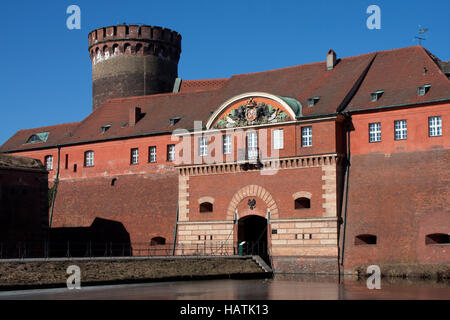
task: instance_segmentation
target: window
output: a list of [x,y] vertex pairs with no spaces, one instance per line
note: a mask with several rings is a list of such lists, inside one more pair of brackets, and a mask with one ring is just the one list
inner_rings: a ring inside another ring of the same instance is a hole
[[199,211],[202,213],[209,212],[213,212],[213,204],[209,202],[204,202],[202,203],[201,203],[199,207]]
[[149,162],[156,162],[156,146],[150,146],[149,149]]
[[53,156],[51,155],[49,155],[45,157],[46,170],[47,169],[49,171],[53,170]]
[[302,143],[302,147],[308,147],[312,146],[312,127],[310,126],[308,127],[302,127],[301,132]]
[[131,158],[130,163],[133,164],[138,164],[139,158],[139,152],[138,148],[132,148],[131,151]]
[[258,155],[258,139],[257,132],[251,132],[247,133],[247,153],[248,159],[257,159]]
[[175,145],[171,144],[173,145],[168,145],[167,148],[167,160],[170,161],[174,161],[175,159]]
[[407,139],[407,121],[405,120],[396,120],[398,121],[394,121],[395,133],[395,140],[403,140]]
[[383,90],[380,90],[376,91],[372,93],[371,94],[371,101],[374,102],[378,100],[382,95],[384,92]]
[[283,129],[277,129],[272,131],[273,133],[273,139],[272,143],[273,145],[273,149],[283,149],[284,147],[284,142]]
[[355,245],[375,245],[377,241],[377,237],[375,235],[367,234],[362,234],[355,237]]
[[425,239],[425,243],[426,245],[435,244],[450,244],[450,235],[448,234],[436,233],[434,234],[428,234]]
[[381,123],[377,122],[379,123],[369,123],[369,142],[377,142],[381,141]]
[[65,156],[65,169],[68,169],[69,156],[67,153]]
[[319,97],[315,97],[307,99],[307,106],[310,107],[314,106],[320,99]]
[[111,126],[112,125],[104,125],[106,126],[102,126],[101,129],[101,133],[105,133]]
[[428,84],[420,87],[418,87],[418,91],[417,92],[418,96],[422,96],[426,94],[431,86],[431,85]]
[[295,209],[297,210],[302,209],[306,209],[310,208],[310,199],[304,197],[300,197],[302,198],[295,199]]
[[172,126],[176,124],[181,118],[182,117],[173,117],[175,118],[170,118],[169,121],[169,126]]
[[429,136],[431,137],[442,136],[442,121],[441,116],[432,116],[434,117],[429,117]]
[[94,166],[94,151],[86,151],[85,153],[85,157],[84,166],[86,167],[90,167]]
[[206,156],[208,151],[207,150],[207,137],[201,137],[198,139],[199,143],[199,156]]
[[224,135],[223,138],[223,154],[231,154],[231,135]]
[[164,245],[166,243],[166,239],[163,237],[158,237],[160,236],[152,238],[150,242],[150,246],[160,245]]

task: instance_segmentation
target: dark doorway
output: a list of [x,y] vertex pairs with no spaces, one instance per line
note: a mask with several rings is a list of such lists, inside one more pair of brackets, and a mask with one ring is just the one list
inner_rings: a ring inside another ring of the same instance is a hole
[[260,216],[254,215],[250,215],[240,219],[238,222],[238,248],[241,243],[245,241],[242,247],[242,253],[245,255],[259,255],[263,259],[270,265],[267,247],[267,220]]

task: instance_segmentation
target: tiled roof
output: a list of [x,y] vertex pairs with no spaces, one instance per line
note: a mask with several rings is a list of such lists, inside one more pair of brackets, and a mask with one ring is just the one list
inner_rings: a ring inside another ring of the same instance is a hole
[[[37,128],[31,129],[20,130],[0,147],[0,152],[3,152],[11,150],[24,150],[44,148],[54,146],[60,143],[61,140],[69,136],[74,129],[80,122],[75,122],[73,123],[68,123]],[[43,133],[48,132],[49,133],[46,141],[34,143],[27,143],[30,137],[35,134]]]
[[[228,99],[243,93],[257,91],[296,99],[303,105],[302,112],[304,116],[318,116],[336,113],[338,111],[353,111],[450,99],[450,81],[442,71],[440,61],[420,45],[399,49],[370,53],[346,58],[338,59],[335,67],[327,72],[325,61],[262,72],[235,75],[226,79],[188,80],[182,81],[179,92],[108,100],[81,122],[35,129],[21,130],[1,147],[0,151],[20,150],[60,144],[67,144],[169,132],[177,128],[192,129],[195,120],[200,121],[205,125],[212,112]],[[127,126],[129,107],[140,107],[144,117],[134,126]],[[24,144],[32,133],[51,131],[46,143]],[[417,96],[417,87],[430,83],[431,87],[424,96]],[[385,91],[376,102],[371,102],[370,94],[379,90]],[[320,98],[314,106],[308,107],[306,101],[314,96]],[[169,126],[169,118],[181,118],[174,126]],[[101,126],[111,125],[105,133],[101,133]]]
[[221,88],[224,84],[229,78],[226,78],[222,79],[212,79],[190,80],[182,80],[179,92],[185,93],[202,91],[209,90],[215,90]]
[[[414,47],[378,52],[372,65],[357,92],[346,108],[347,111],[364,110],[374,108],[402,105],[413,104],[429,101],[433,101],[450,99],[450,82],[439,67],[433,60],[425,49],[419,45]],[[430,83],[431,87],[424,96],[418,96],[418,87],[422,86]],[[378,90],[385,91],[377,101],[371,102],[370,98],[370,94]]]

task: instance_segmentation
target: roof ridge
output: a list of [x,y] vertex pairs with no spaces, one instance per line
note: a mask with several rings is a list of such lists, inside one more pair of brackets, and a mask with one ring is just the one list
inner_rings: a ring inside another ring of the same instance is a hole
[[41,129],[53,127],[67,126],[70,125],[80,124],[83,120],[79,121],[73,122],[70,122],[64,123],[52,125],[43,126],[39,127],[25,129],[21,129],[16,132],[20,132],[32,130]]

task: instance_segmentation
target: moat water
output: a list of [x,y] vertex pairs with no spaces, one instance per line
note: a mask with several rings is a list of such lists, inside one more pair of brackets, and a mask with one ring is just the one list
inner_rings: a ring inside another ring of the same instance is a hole
[[63,300],[77,300],[81,299],[94,300],[98,299],[103,300],[125,299],[140,300],[275,300],[370,300],[378,299],[400,300],[450,300],[450,281],[395,279],[381,279],[381,289],[368,289],[365,280],[359,280],[351,278],[338,279],[337,277],[321,276],[289,275],[277,275],[272,279],[232,280],[217,280],[183,281],[88,287],[83,287],[79,290],[69,290],[65,288],[0,292],[0,300],[18,299]]

